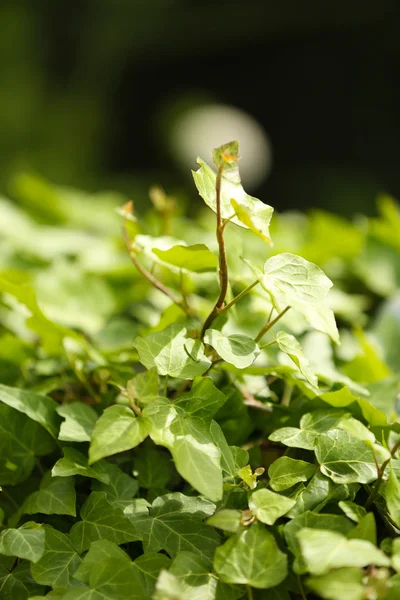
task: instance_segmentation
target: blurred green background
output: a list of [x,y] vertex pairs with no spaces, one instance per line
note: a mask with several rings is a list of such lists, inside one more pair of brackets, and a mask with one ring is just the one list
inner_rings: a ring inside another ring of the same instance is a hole
[[114,188],[144,203],[150,183],[162,183],[170,192],[183,191],[194,204],[198,199],[188,171],[199,152],[208,160],[210,148],[238,135],[242,145],[244,182],[249,191],[278,209],[320,207],[348,215],[358,212],[373,213],[376,194],[384,191],[400,197],[399,151],[400,59],[400,6],[396,0],[309,0],[272,0],[220,3],[209,0],[4,0],[0,5],[1,90],[0,101],[0,189],[12,195],[12,178],[21,171],[34,171],[58,184],[96,189]]

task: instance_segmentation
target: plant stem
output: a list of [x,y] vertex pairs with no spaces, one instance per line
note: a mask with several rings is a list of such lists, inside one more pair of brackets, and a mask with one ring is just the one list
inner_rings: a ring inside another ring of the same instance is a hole
[[218,314],[222,314],[228,310],[237,302],[259,283],[259,280],[256,280],[239,293],[235,298],[226,305],[222,307],[222,308],[218,310]]
[[211,325],[223,306],[228,287],[228,271],[224,238],[223,234],[225,224],[223,221],[221,211],[221,188],[224,165],[223,163],[218,170],[216,178],[216,206],[217,222],[216,235],[219,248],[219,270],[220,292],[217,300],[212,310],[205,321],[202,327],[200,336],[201,340],[204,336],[205,332]]
[[301,596],[303,600],[307,600],[307,598],[306,594],[304,590],[303,584],[301,580],[300,576],[297,576],[298,582],[299,587]]
[[378,476],[376,481],[367,500],[365,507],[367,510],[371,506],[377,495],[382,484],[383,480],[384,473],[389,463],[399,449],[400,447],[400,438],[393,447],[390,453],[390,457],[382,463],[381,467],[378,467]]
[[248,600],[253,600],[253,594],[252,589],[250,585],[246,585],[247,592],[248,598]]
[[184,301],[180,301],[176,296],[149,271],[139,262],[136,255],[130,247],[130,242],[125,226],[123,229],[126,246],[130,257],[133,263],[139,272],[157,289],[170,298],[172,302],[176,304],[183,312],[189,316],[192,316],[192,312],[190,308],[186,306]]
[[278,314],[273,320],[268,322],[260,331],[256,337],[254,341],[259,342],[262,337],[283,317],[290,308],[290,306],[288,306]]

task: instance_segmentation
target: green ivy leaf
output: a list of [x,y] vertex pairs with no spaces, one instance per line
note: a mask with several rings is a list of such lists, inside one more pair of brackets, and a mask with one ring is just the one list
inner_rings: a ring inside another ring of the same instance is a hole
[[[332,479],[336,483],[351,483],[356,482],[366,484],[376,480],[377,476],[377,470],[373,451],[371,445],[350,435],[348,432],[337,429],[336,429],[320,435],[316,440],[315,453],[317,459],[320,465],[321,472]],[[378,462],[381,463],[388,457],[388,453],[382,446],[376,445],[374,447]]]
[[[209,563],[201,559],[198,555],[191,552],[184,551],[178,553],[172,563],[168,572],[170,578],[168,583],[176,589],[181,596],[183,600],[235,600],[242,597],[242,589],[238,586],[234,586],[222,583],[216,577],[211,571],[209,567]],[[170,591],[163,586],[163,581],[164,577],[161,574],[156,586],[157,592],[154,598],[160,598],[165,599],[171,597]],[[174,590],[172,597],[176,598]],[[177,578],[175,582],[173,578]]]
[[204,342],[212,346],[223,360],[230,364],[232,364],[239,369],[243,369],[250,366],[258,356],[259,352],[258,346],[252,338],[246,335],[240,334],[235,334],[227,336],[215,329],[208,329],[205,333]]
[[280,331],[275,338],[280,350],[289,356],[301,373],[310,384],[314,390],[318,391],[318,379],[312,369],[308,360],[304,355],[302,347],[293,335]]
[[0,403],[0,485],[15,485],[22,482],[29,476],[33,469],[35,464],[35,456],[40,456],[48,454],[54,450],[55,444],[53,439],[48,432],[43,429],[39,424],[31,420],[24,414],[4,404]]
[[107,463],[103,462],[99,462],[92,466],[88,466],[88,460],[86,456],[74,448],[70,447],[63,448],[64,457],[58,460],[55,464],[51,472],[53,477],[70,477],[76,475],[78,475],[95,479],[107,484],[109,481],[109,475],[107,471]]
[[57,587],[67,587],[71,585],[74,574],[81,562],[80,558],[68,535],[61,532],[48,525],[44,525],[43,528],[45,532],[45,541],[44,554],[36,564],[31,565],[31,571],[33,577],[37,583],[48,586]]
[[[152,596],[156,580],[161,570],[170,567],[170,560],[165,555],[150,553],[140,556],[132,563],[128,555],[115,544],[107,540],[100,540],[92,544],[81,565],[74,577],[81,581],[102,597],[119,598],[132,598],[132,600],[146,600]],[[119,565],[125,568],[115,570],[115,576],[111,576],[110,565]],[[98,577],[99,568],[103,573]]]
[[314,592],[326,600],[364,600],[365,596],[365,589],[362,583],[363,577],[363,573],[359,568],[351,567],[344,567],[319,577],[311,577],[306,580],[307,586]]
[[231,533],[236,533],[239,529],[241,525],[242,513],[241,511],[233,509],[223,509],[218,511],[212,516],[207,520],[207,524],[222,530],[227,531]]
[[146,404],[156,398],[159,394],[159,380],[156,367],[143,372],[144,373],[139,373],[133,378],[128,381],[127,388],[128,397],[134,400],[138,400],[140,404]]
[[392,470],[389,475],[388,479],[381,488],[380,492],[384,499],[389,517],[395,523],[397,527],[400,527],[400,483],[396,476]]
[[302,514],[294,518],[285,525],[283,529],[285,539],[289,549],[295,557],[295,561],[293,567],[296,574],[304,574],[307,570],[307,566],[301,555],[301,549],[297,534],[300,531],[305,528],[312,529],[332,531],[345,535],[351,530],[353,526],[351,522],[343,516],[331,514],[319,514],[311,511],[307,511]]
[[51,399],[41,395],[29,391],[11,387],[0,384],[0,401],[20,412],[25,414],[32,420],[38,423],[48,431],[53,438],[57,438],[59,425],[59,419],[56,413],[57,403]]
[[344,484],[340,485],[335,484],[332,480],[324,475],[318,470],[311,479],[306,488],[302,490],[296,498],[296,504],[287,515],[292,518],[309,510],[320,511],[324,506],[330,502],[350,499],[353,500],[359,488],[357,483]]
[[205,419],[211,419],[226,401],[226,397],[214,384],[210,377],[195,377],[190,391],[182,394],[177,397],[174,404],[178,406],[188,414]]
[[136,447],[146,438],[150,431],[151,425],[148,420],[140,416],[136,416],[130,408],[118,405],[114,405],[106,409],[96,423],[92,435],[89,450],[89,466],[102,458]]
[[305,528],[296,533],[299,542],[302,556],[308,571],[312,574],[318,575],[322,575],[328,572],[332,569],[344,567],[364,567],[371,564],[378,566],[390,566],[390,560],[384,553],[369,542],[364,540],[354,539],[349,540],[341,534],[333,531]]
[[100,480],[94,481],[92,484],[92,490],[106,493],[107,499],[112,505],[123,510],[132,503],[132,499],[139,489],[139,485],[137,480],[125,473],[116,465],[106,462],[105,467],[108,477],[108,482],[100,482]]
[[149,369],[156,367],[159,374],[184,379],[192,379],[203,374],[211,365],[211,361],[204,355],[204,346],[200,340],[195,340],[191,338],[187,338],[187,331],[185,327],[174,323],[162,331],[151,334],[144,338],[140,337],[136,338],[134,344],[139,354],[140,360],[145,367]]
[[163,489],[170,479],[172,471],[172,466],[170,456],[163,450],[154,446],[149,440],[150,443],[145,442],[136,452],[134,463],[134,471],[137,475],[140,487],[148,489],[156,488]]
[[34,289],[28,284],[18,285],[10,281],[3,277],[0,277],[0,291],[11,295],[19,302],[27,308],[29,316],[26,320],[27,326],[41,337],[42,346],[49,354],[62,352],[63,348],[63,342],[65,337],[80,338],[74,331],[55,323],[46,317],[38,305]]
[[268,470],[268,474],[270,479],[269,484],[272,489],[278,492],[288,489],[297,483],[307,481],[315,473],[317,466],[301,460],[293,459],[284,455],[272,463]]
[[61,423],[61,425],[58,437],[61,441],[75,442],[85,442],[90,441],[92,432],[97,418],[97,414],[93,408],[81,402],[73,402],[70,404],[65,404],[57,408],[57,413],[66,420]]
[[262,589],[274,587],[283,581],[287,575],[287,556],[279,550],[273,535],[260,524],[254,524],[231,536],[222,546],[217,547],[214,559],[214,567],[221,580],[226,583],[243,584]]
[[284,515],[296,504],[295,500],[276,493],[266,489],[258,489],[251,494],[249,501],[249,507],[253,512],[258,520],[268,525],[273,525],[277,519]]
[[34,492],[27,497],[22,506],[22,514],[34,514],[38,513],[47,514],[55,514],[76,516],[76,495],[74,485],[74,479],[71,477],[52,477],[49,471],[43,478],[41,482],[39,491]]
[[93,542],[101,539],[105,539],[113,542],[118,545],[128,542],[135,541],[139,539],[135,528],[128,517],[124,514],[122,510],[113,506],[108,500],[104,492],[92,492],[82,507],[80,514],[81,520],[73,526],[70,533],[72,542],[80,553],[88,549]]
[[2,600],[27,600],[35,595],[44,593],[44,588],[36,583],[33,579],[31,575],[29,562],[24,561],[10,572],[0,565],[0,591]]
[[42,556],[44,552],[45,542],[45,531],[41,525],[33,522],[28,522],[17,529],[6,529],[1,532],[0,537],[0,554],[8,556],[14,556],[31,561],[32,563],[36,563]]
[[167,250],[163,250],[156,248],[152,250],[155,255],[163,261],[181,269],[199,273],[211,271],[215,271],[218,265],[218,259],[209,249],[205,244],[197,244],[189,246],[179,245],[174,246]]
[[219,501],[222,497],[222,480],[221,455],[210,434],[210,425],[209,421],[192,416],[170,402],[166,399],[160,398],[157,402],[153,402],[144,409],[144,415],[153,423],[150,435],[154,442],[169,449],[173,457],[176,468],[180,475],[202,494],[213,501]]
[[313,328],[327,334],[338,344],[339,336],[335,321],[334,315],[327,300],[327,294],[333,284],[320,268],[299,256],[288,253],[282,253],[267,260],[264,266],[264,275],[260,280],[261,284],[269,294],[276,309],[279,313],[288,306],[300,313]]
[[[213,151],[213,160],[216,167],[224,166],[221,184],[221,215],[223,219],[230,218],[235,215],[231,220],[235,224],[250,229],[265,241],[271,243],[269,227],[273,212],[273,208],[265,204],[259,200],[246,194],[242,186],[237,163],[238,159],[238,142],[231,142]],[[196,186],[200,195],[209,207],[216,213],[216,173],[199,157],[196,162],[201,166],[196,172],[192,172]]]
[[215,509],[215,505],[196,497],[186,497],[178,492],[156,498],[148,513],[140,512],[130,518],[144,544],[145,552],[157,552],[164,549],[173,559],[180,550],[193,552],[201,557],[209,564],[220,539],[216,531],[203,523],[203,518],[211,515]]
[[290,427],[286,427],[278,429],[269,436],[269,440],[280,442],[290,447],[301,448],[308,450],[313,450],[316,440],[320,433],[327,432],[338,426],[341,421],[349,416],[349,414],[336,409],[322,409],[304,414],[300,421],[300,428]]

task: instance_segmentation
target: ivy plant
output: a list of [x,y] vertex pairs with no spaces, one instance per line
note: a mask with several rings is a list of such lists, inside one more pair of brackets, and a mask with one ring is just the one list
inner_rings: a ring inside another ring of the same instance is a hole
[[14,190],[20,204],[1,198],[0,275],[0,597],[9,600],[193,600],[314,600],[397,600],[400,596],[400,370],[398,360],[400,316],[400,210],[393,199],[385,197],[379,200],[380,217],[352,223],[324,213],[273,215],[273,208],[246,193],[240,181],[238,143],[230,142],[212,151],[213,167],[199,158],[193,181],[206,207],[195,220],[187,220],[178,199],[166,195],[159,187],[150,191],[153,208],[139,218],[131,201],[110,194],[87,197],[76,191],[57,188],[26,173]]

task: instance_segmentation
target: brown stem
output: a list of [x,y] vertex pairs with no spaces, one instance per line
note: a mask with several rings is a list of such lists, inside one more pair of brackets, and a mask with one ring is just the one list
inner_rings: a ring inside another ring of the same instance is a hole
[[268,322],[260,331],[254,340],[258,343],[263,336],[282,318],[291,307],[287,306],[282,312],[277,315],[273,320]]
[[383,462],[380,468],[377,468],[378,476],[376,481],[367,500],[365,507],[368,509],[376,497],[382,484],[384,473],[389,463],[399,449],[400,447],[400,438],[393,447],[390,453],[390,457]]
[[206,330],[210,327],[214,320],[218,315],[221,308],[223,307],[228,287],[228,271],[224,238],[223,234],[224,230],[225,224],[222,218],[221,207],[221,188],[224,165],[223,163],[218,170],[216,178],[216,206],[217,222],[216,235],[219,248],[219,270],[220,292],[217,300],[212,310],[203,324],[200,337],[203,338]]
[[181,301],[149,271],[139,262],[136,255],[132,250],[130,246],[130,242],[125,225],[123,229],[126,246],[128,250],[129,255],[133,263],[139,272],[157,289],[170,298],[172,302],[176,304],[183,312],[189,316],[193,316],[190,308],[182,301]]

